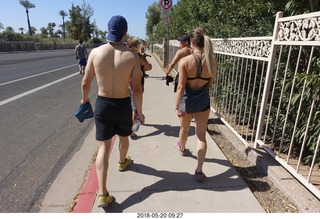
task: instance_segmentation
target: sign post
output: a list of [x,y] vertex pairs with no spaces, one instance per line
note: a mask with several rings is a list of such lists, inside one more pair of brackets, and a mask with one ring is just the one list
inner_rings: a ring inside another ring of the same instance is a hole
[[163,17],[163,22],[167,27],[167,37],[164,38],[164,43],[163,41],[164,46],[163,57],[163,66],[165,69],[168,65],[169,59],[169,19],[168,15],[170,8],[171,10],[172,4],[172,0],[161,0],[160,4],[161,6]]

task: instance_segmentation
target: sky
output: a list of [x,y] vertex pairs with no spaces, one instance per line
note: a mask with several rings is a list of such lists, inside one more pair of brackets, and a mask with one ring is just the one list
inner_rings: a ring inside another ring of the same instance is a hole
[[[110,18],[115,15],[122,15],[127,19],[128,25],[128,31],[129,35],[138,37],[142,39],[146,39],[146,14],[148,10],[148,7],[159,0],[86,0],[85,3],[90,4],[93,9],[94,13],[90,21],[95,22],[98,28],[103,31],[107,31],[107,24]],[[36,5],[36,7],[29,10],[29,16],[31,25],[37,29],[37,33],[39,33],[41,27],[47,27],[49,22],[53,22],[57,25],[55,29],[56,31],[62,23],[62,17],[58,14],[60,10],[65,10],[68,14],[72,4],[81,6],[85,0],[29,0],[32,3]],[[24,7],[19,4],[19,0],[1,0],[0,21],[5,28],[11,26],[15,32],[19,32],[19,28],[24,28],[26,33],[28,29],[26,12]],[[70,20],[69,16],[65,17],[65,21]],[[174,6],[178,0],[172,0]]]

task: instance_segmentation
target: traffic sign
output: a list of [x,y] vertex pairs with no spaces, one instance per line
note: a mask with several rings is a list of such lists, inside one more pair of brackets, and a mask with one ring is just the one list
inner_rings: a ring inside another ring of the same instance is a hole
[[161,8],[164,10],[170,10],[172,6],[172,0],[161,0]]

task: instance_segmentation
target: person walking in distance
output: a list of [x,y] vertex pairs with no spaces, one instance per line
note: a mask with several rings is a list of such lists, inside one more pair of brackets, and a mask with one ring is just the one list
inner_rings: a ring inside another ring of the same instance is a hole
[[210,100],[209,91],[213,84],[215,79],[218,65],[218,63],[214,56],[213,46],[211,41],[206,32],[203,28],[195,28],[190,35],[191,47],[193,50],[193,54],[185,57],[180,60],[178,69],[179,71],[179,77],[176,100],[176,114],[180,119],[180,125],[179,140],[177,144],[177,148],[180,154],[184,156],[186,153],[186,144],[191,121],[194,116],[197,141],[197,166],[195,170],[194,176],[197,181],[201,181],[205,180],[206,176],[203,172],[203,164],[205,160],[207,149],[206,132],[210,109]]
[[127,48],[124,44],[128,28],[126,19],[123,16],[117,15],[112,17],[108,23],[108,32],[107,39],[109,43],[93,49],[89,57],[85,75],[82,81],[82,95],[81,104],[85,103],[89,101],[89,93],[92,80],[96,77],[98,88],[98,96],[96,100],[94,113],[96,129],[96,140],[99,141],[99,147],[96,159],[96,166],[99,190],[98,207],[106,207],[114,201],[113,197],[109,193],[107,187],[107,177],[112,136],[119,135],[119,152],[120,156],[118,166],[118,171],[126,171],[133,161],[127,155],[129,148],[129,140],[128,136],[132,133],[132,113],[130,96],[128,87],[131,86],[138,116],[141,122],[144,123],[145,117],[142,111],[142,97],[141,74],[139,55]]
[[84,75],[85,71],[85,66],[86,68],[88,55],[87,49],[85,45],[83,45],[83,40],[81,39],[80,38],[79,43],[75,48],[74,53],[78,62],[79,66],[80,74]]
[[[170,77],[170,73],[178,62],[180,61],[180,59],[191,54],[192,53],[192,49],[190,47],[190,36],[188,35],[183,35],[177,40],[180,41],[180,49],[176,52],[174,57],[169,65],[167,70],[165,74],[167,75],[165,77],[167,86],[169,86],[169,83],[173,81],[173,79],[171,75]],[[179,71],[178,74],[176,76],[174,86],[174,92],[176,92],[177,88],[178,81],[179,75]]]

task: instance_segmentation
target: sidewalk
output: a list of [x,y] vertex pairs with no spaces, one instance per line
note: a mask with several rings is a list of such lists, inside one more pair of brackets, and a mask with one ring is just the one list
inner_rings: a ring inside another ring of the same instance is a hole
[[[97,213],[114,212],[119,213],[156,212],[207,213],[261,213],[265,212],[248,187],[209,135],[207,134],[208,149],[206,161],[203,170],[208,177],[206,181],[201,183],[194,181],[193,176],[196,165],[196,149],[195,124],[191,124],[187,147],[192,155],[185,157],[181,156],[175,146],[178,139],[179,121],[174,112],[175,93],[173,93],[173,84],[168,87],[162,79],[164,73],[154,58],[147,58],[153,65],[152,71],[147,72],[150,76],[145,82],[145,88],[143,104],[143,109],[146,119],[145,124],[141,126],[138,132],[138,138],[131,140],[128,154],[135,161],[127,172],[120,172],[116,169],[119,157],[118,148],[118,138],[115,138],[114,148],[110,158],[108,178],[108,190],[115,198],[115,202],[106,209],[98,208],[96,195],[97,187],[94,166],[80,195],[74,212],[88,212]],[[84,144],[96,145],[93,128]],[[42,208],[41,212],[58,212],[58,208]],[[48,206],[50,196],[46,196],[43,206]],[[88,170],[82,170],[83,174]],[[51,190],[51,194],[56,193]],[[76,180],[69,176],[72,180]]]

